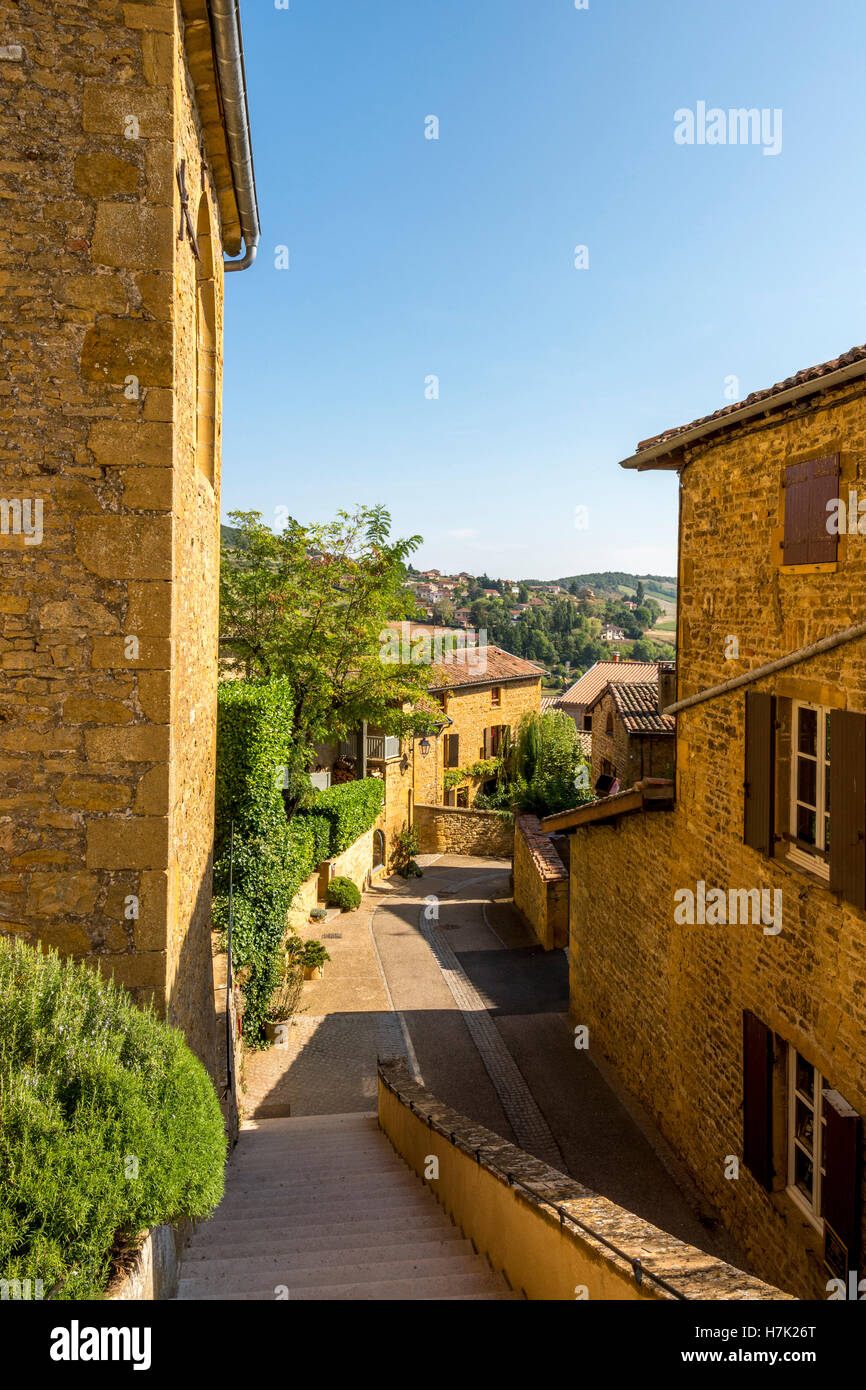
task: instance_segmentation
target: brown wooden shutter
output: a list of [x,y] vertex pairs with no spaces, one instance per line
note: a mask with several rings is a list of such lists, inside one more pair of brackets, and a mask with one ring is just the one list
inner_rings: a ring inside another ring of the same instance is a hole
[[822,1214],[835,1235],[847,1248],[850,1259],[849,1268],[858,1268],[859,1242],[858,1198],[859,1180],[860,1117],[837,1091],[823,1090],[823,1109],[825,1120],[823,1148],[824,1168]]
[[492,755],[491,751],[492,747],[492,729],[487,727],[484,731],[484,757],[488,758]]
[[837,557],[838,536],[827,532],[828,511],[826,502],[839,496],[839,455],[834,455],[789,466],[785,471],[785,511],[783,563],[787,565],[809,564],[833,562]]
[[830,719],[830,884],[845,900],[860,908],[866,908],[866,715],[833,709]]
[[746,694],[745,721],[744,843],[769,856],[773,853],[775,822],[775,729],[776,701],[773,695],[751,691]]
[[773,1050],[771,1030],[755,1015],[745,1010],[743,1016],[743,1162],[765,1189],[771,1190],[773,1176],[772,1143],[772,1098]]
[[447,749],[446,750],[446,766],[450,768],[457,768],[459,765],[459,734],[451,734],[446,736]]

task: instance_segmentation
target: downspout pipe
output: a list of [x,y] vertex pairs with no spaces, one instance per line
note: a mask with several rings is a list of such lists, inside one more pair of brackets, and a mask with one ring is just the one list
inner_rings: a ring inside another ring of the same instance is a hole
[[255,260],[261,235],[251,143],[239,0],[209,0],[215,54],[226,126],[227,140],[245,250],[244,254],[235,260],[224,258],[224,270],[228,272],[241,271],[252,265]]
[[806,647],[798,649],[772,661],[670,705],[662,713],[672,715],[740,687],[757,681],[782,669],[809,659],[849,641],[866,636],[866,622],[862,622],[821,639]]

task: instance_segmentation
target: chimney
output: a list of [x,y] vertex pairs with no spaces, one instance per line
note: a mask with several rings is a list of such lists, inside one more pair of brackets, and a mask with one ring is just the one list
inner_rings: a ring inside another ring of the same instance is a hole
[[676,702],[677,696],[677,675],[675,662],[658,662],[658,700],[660,712],[664,712],[667,707]]
[[618,663],[620,659],[620,653],[617,651],[612,654],[612,660],[614,663]]

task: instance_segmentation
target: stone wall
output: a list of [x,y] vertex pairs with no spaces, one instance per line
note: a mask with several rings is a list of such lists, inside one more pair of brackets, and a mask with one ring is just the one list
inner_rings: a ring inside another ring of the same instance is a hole
[[[591,1043],[647,1108],[762,1275],[803,1298],[827,1298],[820,1234],[786,1193],[784,1050],[794,1044],[861,1115],[866,1115],[866,995],[863,990],[866,914],[840,900],[821,880],[791,864],[786,840],[788,792],[784,759],[779,762],[776,857],[767,858],[743,844],[745,696],[740,689],[678,714],[676,809],[576,830],[571,845],[570,963],[573,1022],[589,1025]],[[866,497],[866,409],[862,395],[847,387],[809,411],[732,432],[695,452],[683,475],[678,671],[680,699],[847,626],[861,612],[866,576],[863,537],[841,535],[836,570],[785,570],[781,564],[779,524],[783,470],[790,463],[841,452],[841,496],[853,488]],[[741,1163],[738,1180],[725,1177],[726,1156],[742,1156],[742,1011],[751,1010],[775,1032],[775,1185],[768,1195]],[[753,688],[776,694],[782,743],[792,698],[866,712],[866,643],[860,639],[763,679]],[[767,936],[760,925],[678,925],[673,918],[676,889],[695,888],[700,879],[709,887],[782,890],[782,932]],[[731,634],[738,638],[739,657],[726,660]]]
[[[634,1214],[595,1193],[443,1104],[411,1078],[405,1059],[379,1061],[378,1122],[399,1155],[409,1164],[479,1253],[486,1257],[494,1270],[502,1272],[513,1290],[537,1301],[744,1300],[786,1300],[783,1292],[670,1236]],[[644,1274],[639,1284],[632,1262],[636,1255],[644,1262]],[[667,1288],[650,1278],[650,1270],[671,1287]],[[432,1177],[431,1157],[438,1161]]]
[[[202,138],[187,59],[209,62],[206,11],[185,50],[182,13],[168,0],[143,6],[96,0],[85,10],[40,2],[8,14],[3,43],[21,45],[21,59],[0,61],[0,111],[9,217],[1,234],[7,302],[0,398],[5,426],[0,461],[0,496],[43,508],[42,543],[12,527],[0,537],[0,929],[86,958],[181,1025],[205,1065],[213,1064],[213,1008],[208,916],[215,718],[222,259],[217,190],[199,152]],[[193,226],[212,226],[211,260],[210,477],[196,465],[202,388],[199,285],[190,239],[176,240],[181,215],[175,168],[184,157]]]
[[542,830],[538,817],[528,814],[519,814],[515,821],[513,849],[513,892],[515,905],[529,924],[540,944],[547,950],[564,947],[568,945],[568,872],[550,838]]
[[494,811],[424,805],[415,805],[415,823],[418,829],[421,853],[449,853],[510,860],[513,846],[513,825],[510,817]]

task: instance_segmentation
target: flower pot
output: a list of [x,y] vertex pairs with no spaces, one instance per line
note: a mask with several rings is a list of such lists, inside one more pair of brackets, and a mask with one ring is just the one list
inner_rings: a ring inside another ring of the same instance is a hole
[[291,1024],[291,1020],[274,1020],[265,1022],[265,1035],[268,1042],[272,1044],[278,1043],[285,1044]]
[[311,980],[318,980],[323,978],[323,966],[304,966],[304,979],[308,981]]

